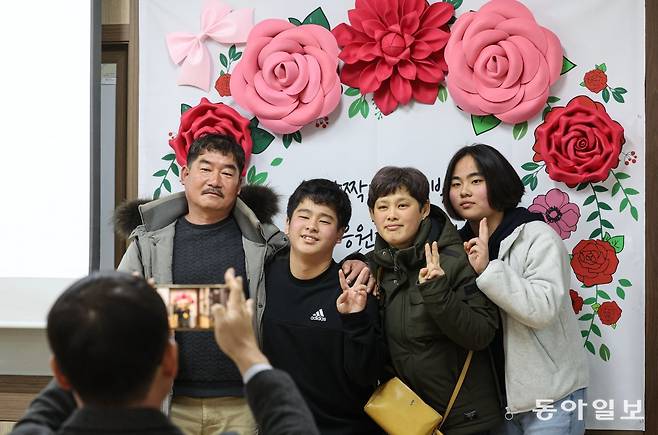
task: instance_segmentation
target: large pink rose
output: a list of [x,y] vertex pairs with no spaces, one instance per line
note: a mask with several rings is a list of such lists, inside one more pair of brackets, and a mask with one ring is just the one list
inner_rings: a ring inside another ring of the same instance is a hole
[[209,134],[218,134],[231,137],[242,147],[245,153],[245,167],[242,175],[244,175],[252,152],[253,143],[249,126],[250,121],[242,116],[232,108],[222,103],[211,103],[204,96],[198,105],[189,109],[182,114],[178,132],[175,137],[168,141],[175,153],[177,162],[181,166],[186,166],[189,149],[193,141],[202,136]]
[[337,70],[339,48],[331,32],[319,25],[309,24],[296,26],[286,21],[277,19],[268,19],[257,24],[250,32],[242,59],[231,74],[230,89],[233,97],[237,103],[257,116],[262,125],[274,132],[283,134],[295,132],[308,123],[327,115],[334,110],[340,101],[341,88]]
[[538,24],[529,10],[517,0],[491,0],[476,12],[463,13],[452,27],[449,41],[445,49],[445,58],[449,68],[448,89],[456,104],[465,111],[477,115],[494,115],[503,122],[514,124],[526,121],[541,111],[549,96],[549,88],[560,76],[563,54],[559,39],[554,33]]

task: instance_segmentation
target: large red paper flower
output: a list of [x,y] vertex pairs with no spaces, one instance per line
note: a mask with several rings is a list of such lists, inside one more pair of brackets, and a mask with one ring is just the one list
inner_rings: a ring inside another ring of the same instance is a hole
[[494,115],[503,122],[514,124],[526,121],[541,111],[549,96],[549,87],[559,79],[562,66],[563,54],[560,42],[556,35],[536,22],[531,12],[517,0],[491,0],[477,11],[462,14],[452,27],[450,39],[445,49],[445,57],[449,70],[448,89],[456,104],[465,111],[477,115]]
[[[182,114],[179,129],[177,135],[168,141],[175,153],[178,164],[184,167],[187,163],[187,155],[192,142],[202,136],[209,134],[219,134],[231,137],[242,147],[245,153],[245,171],[252,152],[252,140],[249,125],[249,121],[232,108],[222,103],[212,103],[204,97],[197,106],[190,108]],[[246,175],[244,170],[242,175]]]
[[572,253],[571,266],[578,280],[587,286],[591,286],[601,284],[606,284],[612,282],[612,277],[618,266],[619,262],[615,250],[610,243],[599,240],[581,240],[574,248]]
[[546,116],[544,122],[535,130],[534,161],[545,161],[546,171],[551,179],[566,183],[570,188],[580,183],[604,181],[608,176],[610,170],[617,167],[622,146],[625,142],[623,126],[611,119],[602,104],[593,101],[586,96],[576,96],[564,107],[554,107]]
[[447,24],[454,12],[453,6],[445,2],[438,2],[429,6],[425,0],[356,0],[355,9],[348,10],[350,25],[342,23],[332,30],[339,44],[343,48],[339,56],[345,63],[340,75],[341,81],[347,85],[359,89],[363,95],[374,91],[374,100],[383,115],[388,115],[400,105],[408,104],[412,98],[421,103],[431,104],[436,101],[439,83],[443,81],[447,70],[443,50],[449,38],[449,30]]
[[256,115],[262,124],[273,132],[285,134],[295,132],[305,125],[332,112],[340,102],[341,90],[340,81],[337,73],[339,48],[331,32],[319,25],[309,24],[297,26],[287,21],[276,19],[268,19],[257,24],[250,33],[242,59],[231,75],[230,90],[233,97],[238,104]]

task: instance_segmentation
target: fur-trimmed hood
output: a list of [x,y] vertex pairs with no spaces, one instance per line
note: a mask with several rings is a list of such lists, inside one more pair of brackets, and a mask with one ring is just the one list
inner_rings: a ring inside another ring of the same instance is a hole
[[[250,185],[243,185],[239,197],[253,212],[261,223],[272,224],[272,218],[279,212],[279,196],[270,188],[266,186]],[[115,232],[125,238],[129,236],[135,228],[143,223],[139,207],[152,201],[153,200],[138,199],[124,202],[116,208],[113,216],[113,220]]]

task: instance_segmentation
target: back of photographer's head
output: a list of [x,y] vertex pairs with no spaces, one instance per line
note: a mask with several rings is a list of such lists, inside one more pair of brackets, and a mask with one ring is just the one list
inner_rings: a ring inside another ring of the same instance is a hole
[[[151,386],[165,356],[170,359],[169,327],[165,305],[154,289],[142,278],[116,272],[91,275],[76,282],[58,298],[48,314],[47,329],[48,340],[54,357],[53,368],[59,381],[63,379],[78,395],[84,403],[102,406],[120,406],[135,403],[145,399],[151,390]],[[176,362],[169,361],[169,371],[176,370]]]

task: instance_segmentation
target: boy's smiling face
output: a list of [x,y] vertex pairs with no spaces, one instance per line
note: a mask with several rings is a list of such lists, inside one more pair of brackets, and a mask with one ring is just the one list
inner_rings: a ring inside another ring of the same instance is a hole
[[286,222],[285,231],[290,241],[291,250],[301,254],[314,256],[318,255],[331,257],[336,244],[340,242],[344,232],[345,228],[338,228],[338,221],[336,213],[332,208],[326,205],[314,203],[311,199],[305,198],[299,204],[293,212],[291,218]]

